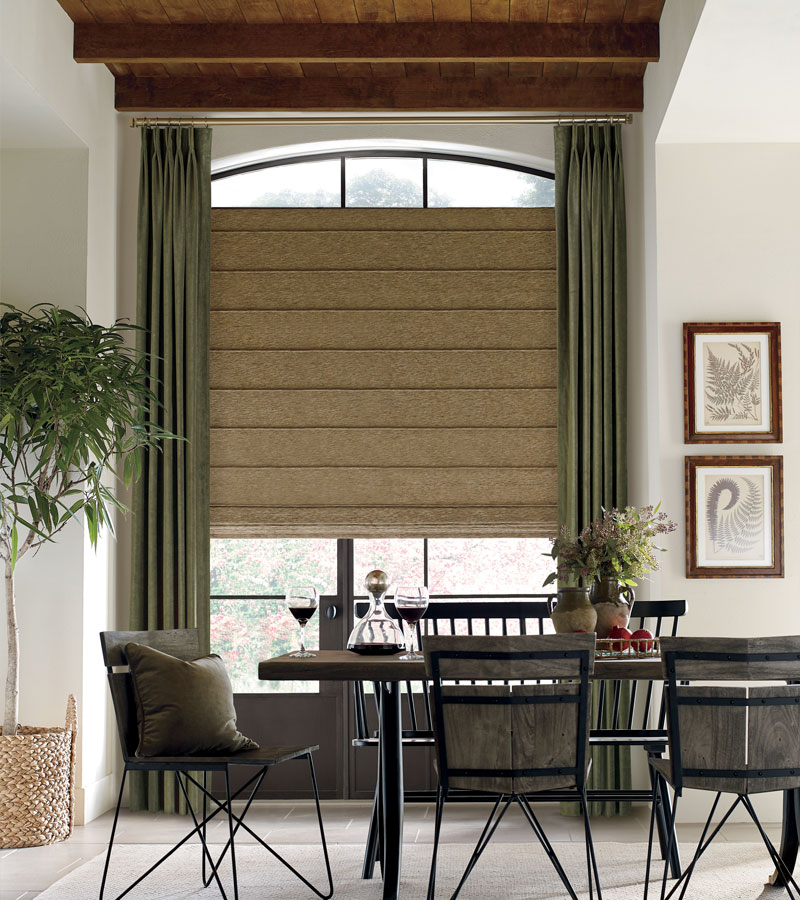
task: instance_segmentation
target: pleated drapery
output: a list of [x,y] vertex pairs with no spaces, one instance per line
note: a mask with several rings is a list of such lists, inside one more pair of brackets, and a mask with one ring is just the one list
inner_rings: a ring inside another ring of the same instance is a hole
[[[130,627],[135,630],[198,627],[202,646],[208,651],[210,619],[209,602],[209,398],[210,188],[211,132],[208,128],[141,128],[141,156],[138,221],[137,324],[146,330],[139,333],[140,347],[149,357],[151,389],[159,400],[151,404],[150,419],[182,439],[165,441],[159,449],[146,451],[142,478],[137,482],[132,501],[133,538]],[[173,811],[179,808],[174,779],[157,773],[134,773],[130,783],[130,808]]]
[[[558,314],[558,431],[559,453],[559,522],[576,534],[605,508],[624,507],[627,501],[627,348],[626,344],[627,275],[625,200],[620,126],[579,124],[554,128]],[[595,748],[589,786],[606,789],[630,787],[630,751],[626,748]],[[630,812],[630,803],[591,803],[593,814],[611,815]]]

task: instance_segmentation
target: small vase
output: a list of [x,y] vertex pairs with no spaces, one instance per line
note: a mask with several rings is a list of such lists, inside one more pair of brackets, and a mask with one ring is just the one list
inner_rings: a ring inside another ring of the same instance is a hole
[[591,601],[597,612],[597,623],[596,628],[598,639],[607,638],[612,628],[616,626],[627,627],[629,622],[635,598],[634,592],[631,587],[623,587],[616,578],[603,576],[599,580],[594,582],[591,588]]
[[590,600],[589,593],[590,588],[580,587],[558,588],[558,602],[551,611],[551,619],[557,634],[572,633],[578,631],[591,632],[595,631],[597,619],[597,612]]

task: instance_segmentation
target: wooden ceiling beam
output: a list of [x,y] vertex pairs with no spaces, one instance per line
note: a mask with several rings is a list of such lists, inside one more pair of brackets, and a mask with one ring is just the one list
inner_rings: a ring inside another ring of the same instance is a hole
[[339,63],[424,62],[608,62],[645,63],[659,59],[659,25],[652,23],[549,24],[524,22],[439,22],[431,23],[295,24],[111,25],[76,23],[74,29],[74,60],[83,63],[300,63],[323,62]]
[[635,77],[550,78],[546,77],[454,78],[433,79],[417,76],[402,78],[241,78],[217,76],[158,78],[124,76],[116,78],[116,108],[120,111],[261,111],[265,112],[294,111],[336,112],[353,111],[496,111],[635,112],[643,109],[642,78]]

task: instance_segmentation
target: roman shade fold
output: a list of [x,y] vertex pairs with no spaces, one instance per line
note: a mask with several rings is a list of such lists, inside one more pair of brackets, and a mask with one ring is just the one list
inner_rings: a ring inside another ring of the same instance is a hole
[[552,209],[454,210],[352,210],[215,209],[212,213],[211,366],[211,518],[214,537],[550,535],[557,524],[557,454],[555,221]]

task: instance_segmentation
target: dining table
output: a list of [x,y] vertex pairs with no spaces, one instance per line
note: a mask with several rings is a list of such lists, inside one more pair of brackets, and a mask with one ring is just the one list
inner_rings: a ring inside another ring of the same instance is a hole
[[[383,900],[398,900],[401,873],[404,793],[403,772],[401,705],[402,682],[425,680],[425,665],[423,660],[401,660],[399,655],[364,655],[345,650],[318,650],[315,656],[299,658],[287,654],[262,661],[258,665],[259,680],[371,681],[378,686],[379,726],[380,783],[383,845],[382,865],[383,877]],[[594,663],[593,680],[659,680],[663,677],[660,658],[599,658]]]

